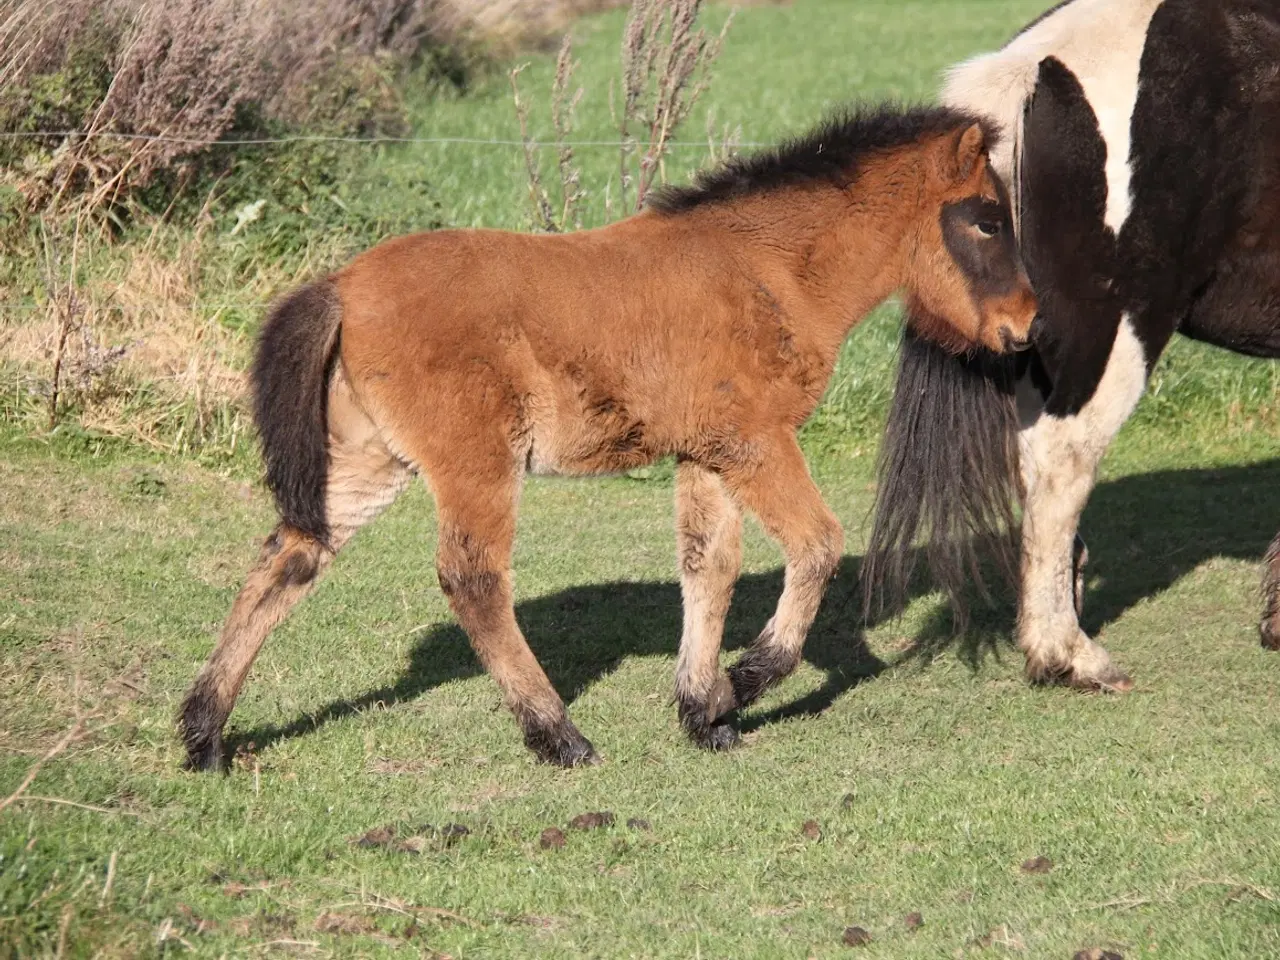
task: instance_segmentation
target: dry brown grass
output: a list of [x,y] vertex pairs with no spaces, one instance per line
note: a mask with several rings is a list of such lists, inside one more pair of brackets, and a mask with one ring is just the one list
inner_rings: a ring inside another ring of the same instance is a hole
[[[191,450],[213,441],[232,448],[250,430],[244,402],[246,367],[251,345],[248,335],[223,323],[225,306],[203,303],[201,273],[213,241],[201,233],[184,235],[176,229],[160,229],[148,243],[124,250],[98,244],[86,279],[76,289],[77,310],[63,350],[59,416],[71,409],[83,427],[167,450]],[[63,305],[55,295],[29,313],[15,311],[0,318],[0,365],[12,376],[25,380],[29,394],[48,403],[52,368],[64,318]],[[245,303],[265,302],[288,283],[282,268],[263,267],[237,295]],[[37,420],[33,406],[27,418]]]

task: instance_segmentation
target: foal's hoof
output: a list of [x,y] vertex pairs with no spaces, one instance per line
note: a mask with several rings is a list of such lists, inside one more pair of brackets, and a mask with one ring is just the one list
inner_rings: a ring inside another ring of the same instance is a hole
[[1266,649],[1275,651],[1280,649],[1280,626],[1269,620],[1260,623],[1260,635],[1261,645]]
[[737,746],[742,741],[739,731],[728,723],[721,722],[709,726],[699,733],[689,732],[690,738],[700,748],[715,752],[727,751]]
[[566,719],[561,725],[527,732],[525,738],[526,743],[542,763],[568,768],[600,764],[601,760],[593,745]]
[[740,742],[740,736],[737,730],[723,719],[737,707],[729,677],[722,674],[704,699],[687,699],[677,695],[678,714],[682,726],[693,743],[701,748],[714,751],[729,750]]
[[200,743],[188,744],[184,769],[195,772],[224,773],[229,769],[226,759],[221,735]]

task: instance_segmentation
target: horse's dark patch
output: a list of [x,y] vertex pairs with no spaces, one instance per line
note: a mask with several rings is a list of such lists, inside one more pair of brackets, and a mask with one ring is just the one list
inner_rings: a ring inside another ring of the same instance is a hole
[[676,697],[677,714],[683,729],[695,745],[711,751],[729,750],[740,742],[740,734],[732,724],[722,719],[724,712],[714,709],[706,698],[696,698],[678,693]]
[[663,214],[679,214],[710,204],[738,200],[746,196],[790,186],[829,184],[844,188],[856,179],[860,162],[869,155],[913,144],[929,136],[938,136],[968,124],[982,123],[989,147],[998,140],[998,130],[976,116],[946,107],[924,107],[906,108],[891,104],[876,106],[859,106],[832,117],[810,134],[785,142],[781,147],[733,159],[715,169],[700,173],[690,186],[667,186],[650,194],[647,207]]
[[1117,268],[1114,233],[1104,225],[1108,191],[1104,169],[1108,152],[1093,110],[1077,77],[1052,56],[1040,64],[1038,82],[1025,110],[1022,168],[1022,249],[1025,268],[1039,299],[1040,311],[1035,330],[1035,350],[1052,389],[1046,401],[1046,411],[1059,417],[1077,412],[1092,398],[1106,366],[1121,318],[1121,305],[1113,289]]
[[1140,66],[1141,81],[1132,121],[1132,210],[1120,232],[1121,289],[1126,309],[1133,313],[1135,330],[1151,367],[1197,296],[1212,279],[1231,238],[1245,225],[1245,211],[1258,154],[1250,131],[1254,107],[1239,78],[1244,65],[1231,43],[1227,4],[1190,0],[1168,0],[1153,14]]
[[316,577],[319,567],[319,558],[311,551],[305,552],[295,552],[288,556],[280,570],[278,579],[281,586],[300,586],[308,583]]

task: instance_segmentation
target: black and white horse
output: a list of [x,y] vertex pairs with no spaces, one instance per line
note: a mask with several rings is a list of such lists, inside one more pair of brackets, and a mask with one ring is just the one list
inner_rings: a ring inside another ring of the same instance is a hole
[[[1053,7],[1000,50],[962,63],[950,72],[941,99],[999,122],[1007,136],[992,157],[1014,196],[1019,244],[1041,304],[1032,351],[1011,363],[984,357],[953,358],[913,338],[904,342],[893,408],[881,461],[881,487],[865,573],[871,597],[877,587],[901,590],[909,574],[910,547],[919,528],[927,529],[932,572],[955,597],[976,570],[975,548],[1013,520],[1012,501],[1022,498],[1018,639],[1032,680],[1125,691],[1132,682],[1079,626],[1084,550],[1076,529],[1104,452],[1143,394],[1153,365],[1175,332],[1252,356],[1280,357],[1280,0],[1070,0]],[[1280,535],[1268,551],[1263,644],[1280,648]]]

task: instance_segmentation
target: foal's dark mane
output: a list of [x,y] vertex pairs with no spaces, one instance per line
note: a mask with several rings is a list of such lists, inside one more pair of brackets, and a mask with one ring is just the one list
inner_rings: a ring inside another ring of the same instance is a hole
[[663,214],[677,214],[710,204],[724,202],[785,187],[824,182],[846,185],[856,177],[859,161],[869,154],[900,147],[976,123],[982,123],[990,147],[999,134],[984,118],[947,107],[905,107],[892,105],[855,105],[827,119],[820,127],[801,137],[792,139],[775,148],[732,159],[718,168],[700,172],[690,186],[665,186],[649,196],[648,207]]

